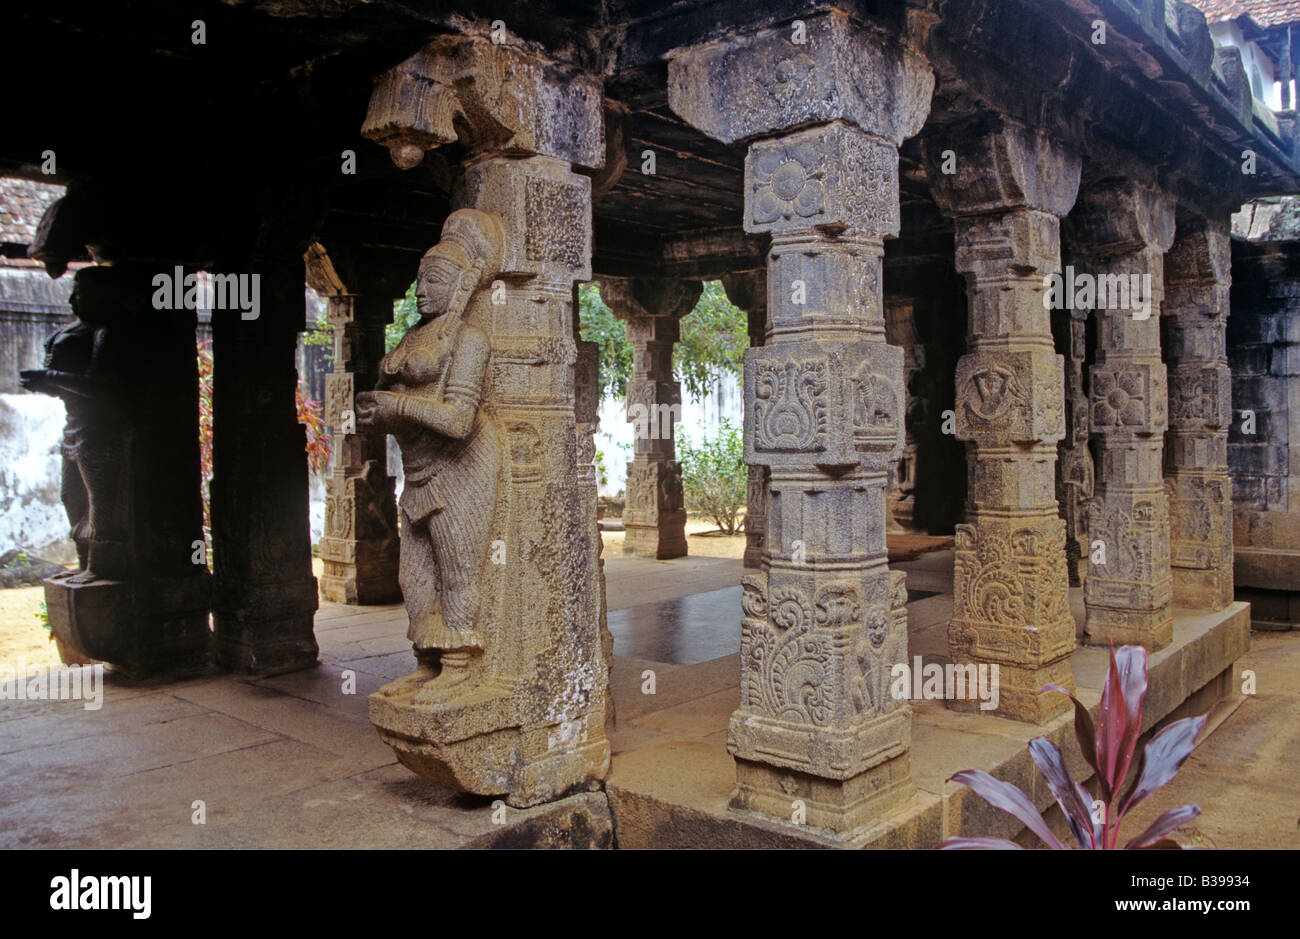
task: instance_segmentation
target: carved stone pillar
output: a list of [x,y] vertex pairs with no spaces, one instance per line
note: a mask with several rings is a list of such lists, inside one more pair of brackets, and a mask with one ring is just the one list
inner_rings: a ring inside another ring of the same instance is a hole
[[600,84],[590,77],[511,46],[465,37],[443,37],[384,75],[376,83],[363,133],[389,147],[398,166],[412,166],[432,147],[458,140],[466,152],[462,173],[452,192],[452,209],[475,208],[499,221],[503,244],[494,282],[470,295],[463,321],[487,337],[489,352],[478,412],[500,468],[492,479],[468,474],[458,482],[491,513],[483,543],[474,543],[477,604],[472,625],[481,645],[464,666],[467,677],[447,689],[423,670],[385,686],[370,701],[370,719],[407,767],[442,784],[484,795],[501,795],[514,807],[538,804],[583,787],[596,787],[609,768],[609,746],[605,733],[609,663],[602,643],[599,560],[593,536],[595,511],[590,484],[580,482],[579,437],[575,411],[574,283],[590,279],[591,228],[590,181],[573,167],[599,168],[604,158]]
[[768,261],[769,343],[745,353],[745,462],[770,469],[766,551],[762,571],[744,576],[740,701],[729,725],[728,748],[737,761],[737,785],[731,806],[784,820],[801,813],[807,824],[849,838],[908,797],[911,787],[908,759],[911,722],[910,703],[890,695],[890,669],[907,660],[906,618],[895,614],[906,587],[888,570],[885,540],[885,489],[902,441],[902,351],[886,343],[880,275],[884,237],[896,237],[899,224],[898,144],[917,131],[928,110],[933,78],[921,62],[834,11],[805,19],[807,44],[793,45],[788,28],[778,27],[687,50],[669,62],[669,101],[675,112],[708,135],[725,142],[750,140],[745,169],[745,230],[772,235]]
[[1232,499],[1227,460],[1228,431],[1232,417],[1231,380],[1225,340],[1231,280],[1231,244],[1227,220],[1221,223],[1203,221],[1191,228],[1181,227],[1165,260],[1164,347],[1169,370],[1169,429],[1165,439],[1165,485],[1169,501],[1172,590],[1174,605],[1218,611],[1233,601]]
[[[730,302],[747,313],[750,348],[759,347],[765,344],[767,328],[767,279],[765,270],[724,275],[721,282]],[[748,469],[748,481],[744,527],[746,540],[742,566],[748,569],[761,569],[767,529],[768,469],[760,465],[750,465]]]
[[318,656],[313,629],[318,600],[317,583],[312,573],[305,429],[297,420],[295,349],[304,320],[304,245],[275,245],[253,257],[252,275],[260,281],[261,309],[257,319],[244,319],[240,310],[214,310],[213,477],[210,484],[215,592],[213,607],[216,661],[234,671],[269,674],[311,666]]
[[308,284],[327,298],[328,318],[334,332],[333,371],[326,376],[325,422],[332,432],[332,469],[326,480],[326,518],[319,551],[323,564],[320,593],[327,599],[338,603],[369,604],[397,602],[402,598],[398,583],[399,549],[394,478],[387,473],[386,435],[357,429],[355,415],[355,393],[374,387],[385,344],[385,326],[392,318],[392,299],[387,293],[368,289],[362,295],[350,294],[323,248],[314,244],[307,254]]
[[692,311],[703,288],[699,282],[639,279],[627,280],[610,279],[602,283],[601,297],[614,313],[627,323],[627,335],[634,348],[633,375],[627,387],[627,420],[634,425],[634,459],[627,464],[624,553],[663,559],[686,556],[688,550],[685,532],[686,512],[683,499],[680,464],[676,461],[673,429],[681,414],[680,383],[673,380],[672,360],[681,318]]
[[1087,309],[1052,309],[1054,333],[1057,337],[1057,348],[1064,351],[1065,379],[1065,435],[1058,447],[1056,494],[1061,516],[1065,523],[1065,551],[1070,587],[1080,587],[1082,583],[1080,567],[1088,555],[1087,506],[1094,493],[1094,471],[1092,455],[1089,446],[1089,405],[1085,382],[1085,371],[1087,352]]
[[1163,475],[1164,432],[1167,426],[1167,377],[1160,350],[1160,313],[1163,290],[1164,255],[1174,240],[1174,203],[1161,193],[1129,181],[1085,192],[1070,219],[1074,244],[1088,260],[1087,280],[1075,283],[1074,306],[1089,306],[1080,296],[1092,284],[1097,330],[1096,360],[1089,369],[1090,428],[1097,458],[1095,496],[1089,507],[1089,563],[1084,583],[1086,610],[1085,639],[1092,644],[1141,644],[1154,651],[1172,641],[1169,517]]
[[904,436],[903,450],[892,475],[887,504],[888,531],[899,533],[917,531],[915,516],[918,441],[916,432],[917,426],[925,417],[925,403],[914,396],[912,390],[917,383],[917,376],[926,368],[925,348],[916,333],[913,300],[906,297],[886,297],[884,305],[887,341],[903,350]]
[[[957,154],[958,172],[948,176],[939,170],[940,155],[928,152],[932,191],[942,210],[956,220],[956,269],[965,275],[969,308],[968,346],[956,370],[956,436],[969,444],[968,524],[957,525],[953,618],[948,637],[953,662],[998,667],[1000,694],[997,715],[1038,723],[1069,707],[1066,698],[1037,694],[1046,682],[1074,687],[1069,657],[1075,646],[1075,624],[1069,610],[1064,528],[1055,499],[1056,445],[1064,434],[1063,364],[1053,345],[1045,280],[1060,269],[1059,220],[1074,204],[1080,173],[1080,158],[1030,130],[1009,124],[991,130],[979,129],[943,143]],[[948,700],[950,708],[976,710],[983,702],[973,698]]]

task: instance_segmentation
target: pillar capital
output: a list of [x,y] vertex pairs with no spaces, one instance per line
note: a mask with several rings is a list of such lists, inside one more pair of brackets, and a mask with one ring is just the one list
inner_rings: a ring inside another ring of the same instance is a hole
[[[603,300],[617,317],[628,322],[630,329],[637,321],[651,319],[677,322],[693,310],[702,292],[701,282],[666,278],[609,278],[601,281],[600,293]],[[667,338],[670,327],[666,325],[648,328],[665,331],[662,338]],[[670,338],[675,341],[678,336],[674,333]],[[651,335],[648,339],[661,338]]]
[[1162,253],[1169,250],[1174,241],[1176,204],[1172,197],[1152,187],[1130,180],[1085,188],[1068,220],[1072,241],[1082,254],[1095,258],[1103,258],[1143,251]]
[[377,77],[361,135],[388,147],[396,165],[405,169],[419,164],[426,150],[458,141],[473,155],[486,152],[549,156],[592,170],[604,166],[605,154],[602,113],[603,91],[598,78],[512,45],[495,44],[481,37],[454,36],[437,38],[402,63]]
[[[1061,217],[1070,212],[1078,194],[1082,161],[1077,153],[1040,132],[1009,121],[999,121],[992,125],[967,126],[933,136],[925,142],[924,154],[932,194],[944,215],[958,217],[1029,208]],[[955,159],[952,172],[944,172],[948,150]]]
[[671,110],[702,132],[725,143],[753,139],[816,122],[843,121],[896,145],[918,132],[928,113],[935,79],[927,64],[917,55],[835,9],[802,18],[804,42],[797,42],[793,24],[784,24],[678,51],[669,60],[668,91]]

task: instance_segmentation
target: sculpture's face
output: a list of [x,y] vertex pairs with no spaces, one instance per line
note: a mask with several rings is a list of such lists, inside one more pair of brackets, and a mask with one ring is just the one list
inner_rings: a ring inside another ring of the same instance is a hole
[[449,309],[455,287],[461,272],[454,263],[443,258],[434,257],[424,260],[420,265],[417,283],[417,309],[421,317],[427,319],[441,315]]

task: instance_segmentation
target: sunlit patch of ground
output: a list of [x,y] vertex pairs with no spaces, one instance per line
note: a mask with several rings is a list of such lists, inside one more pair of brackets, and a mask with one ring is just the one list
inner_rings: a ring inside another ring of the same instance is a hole
[[[724,558],[742,558],[745,547],[745,536],[743,531],[733,535],[721,535],[715,522],[694,517],[688,517],[686,528],[688,540],[688,552],[689,556]],[[601,533],[604,546],[603,557],[622,557],[625,532],[606,531]]]

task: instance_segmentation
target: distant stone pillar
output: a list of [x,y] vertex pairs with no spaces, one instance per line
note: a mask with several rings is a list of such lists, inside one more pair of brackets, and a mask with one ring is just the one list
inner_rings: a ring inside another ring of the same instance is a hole
[[686,556],[688,550],[685,533],[686,512],[683,497],[680,463],[676,461],[673,428],[681,416],[680,382],[673,380],[672,361],[681,318],[692,311],[703,289],[699,282],[637,278],[630,280],[609,279],[602,283],[601,297],[615,314],[626,322],[628,337],[633,346],[633,375],[627,386],[627,419],[634,427],[634,459],[627,464],[624,553],[662,559]]
[[1061,335],[1057,347],[1065,349],[1065,435],[1058,447],[1056,494],[1061,516],[1065,524],[1065,553],[1070,587],[1082,586],[1080,567],[1088,557],[1087,506],[1094,493],[1094,465],[1089,445],[1089,404],[1084,382],[1087,350],[1087,310],[1057,309],[1051,315]]
[[1282,197],[1249,202],[1233,219],[1231,313],[1227,326],[1228,357],[1232,374],[1232,414],[1228,450],[1233,496],[1234,577],[1236,600],[1251,602],[1252,627],[1265,630],[1300,629],[1300,318],[1295,312],[1300,306],[1300,198]]
[[392,297],[371,293],[359,296],[340,294],[327,297],[328,319],[334,331],[333,371],[326,376],[325,422],[333,433],[332,468],[326,480],[326,518],[319,551],[323,564],[321,595],[334,602],[356,604],[392,603],[402,599],[398,583],[399,546],[394,478],[388,474],[386,434],[357,431],[355,416],[355,394],[375,387],[379,362],[384,352],[386,323],[392,319]]
[[[428,149],[455,141],[465,150],[463,173],[452,194],[452,209],[474,209],[499,223],[501,258],[477,262],[489,282],[472,290],[462,320],[488,343],[481,387],[455,388],[462,400],[475,401],[477,434],[488,435],[487,457],[457,467],[454,481],[491,516],[464,551],[475,587],[473,626],[476,648],[459,663],[462,679],[447,686],[425,668],[386,686],[370,698],[370,719],[406,767],[448,786],[483,795],[501,795],[511,806],[526,807],[598,785],[608,770],[610,749],[605,735],[609,665],[600,622],[600,568],[593,535],[595,514],[586,453],[580,454],[576,386],[579,355],[574,336],[574,283],[591,279],[591,181],[574,168],[598,169],[603,163],[602,90],[597,79],[521,49],[469,37],[446,35],[377,79],[362,133],[388,147],[398,167],[414,166]],[[449,242],[443,257],[470,256]],[[581,417],[591,417],[586,394]]]
[[770,234],[768,344],[745,353],[745,462],[771,470],[767,549],[761,571],[744,576],[740,703],[729,724],[728,748],[737,762],[737,786],[731,806],[788,822],[797,811],[809,825],[849,839],[909,797],[910,704],[890,694],[890,668],[907,660],[903,578],[890,576],[885,543],[885,502],[888,476],[902,444],[902,351],[886,343],[881,288],[883,238],[897,236],[899,223],[898,152],[900,140],[917,132],[926,115],[934,78],[921,62],[835,11],[805,18],[807,44],[793,45],[788,27],[772,28],[685,50],[669,62],[669,103],[679,117],[722,142],[750,141],[745,166],[745,231]]
[[904,438],[902,453],[896,465],[891,480],[887,505],[888,530],[892,533],[914,532],[918,530],[915,521],[915,509],[918,443],[916,428],[918,421],[924,419],[924,402],[916,399],[912,392],[917,376],[926,368],[925,347],[916,334],[913,301],[906,297],[886,297],[884,302],[887,341],[903,350]]
[[1228,429],[1232,419],[1231,380],[1225,340],[1231,280],[1231,244],[1227,219],[1221,223],[1202,220],[1194,228],[1181,227],[1165,260],[1164,345],[1169,372],[1169,429],[1165,439],[1165,483],[1169,500],[1172,595],[1175,606],[1218,611],[1233,602],[1232,498],[1227,459]]
[[[1164,432],[1167,427],[1167,377],[1160,350],[1160,315],[1163,292],[1164,255],[1174,240],[1174,201],[1156,191],[1128,181],[1085,193],[1069,219],[1077,249],[1088,259],[1090,270],[1076,272],[1094,282],[1098,342],[1095,361],[1089,369],[1090,428],[1097,456],[1096,493],[1089,507],[1090,560],[1084,583],[1086,611],[1085,640],[1091,644],[1140,644],[1154,651],[1172,642],[1169,515],[1163,475]],[[1135,285],[1142,299],[1133,299]]]
[[[749,343],[751,348],[761,347],[766,342],[767,322],[767,270],[760,270],[724,275],[721,282],[730,302],[747,314]],[[760,465],[749,465],[744,527],[746,542],[743,558],[743,567],[747,569],[761,569],[767,530],[768,468]]]
[[[1007,123],[994,130],[980,130],[944,144],[959,153],[957,173],[940,171],[941,155],[927,152],[932,190],[941,209],[956,220],[956,268],[966,276],[969,316],[968,352],[958,361],[956,379],[956,436],[969,446],[968,524],[957,525],[953,617],[948,638],[954,663],[999,667],[1000,691],[997,715],[1038,724],[1070,706],[1066,698],[1037,694],[1047,682],[1073,688],[1070,655],[1075,647],[1075,624],[1069,609],[1064,527],[1054,498],[1057,443],[1064,435],[1063,364],[1051,337],[1047,278],[1060,271],[1059,220],[1075,203],[1081,166],[1078,156],[1025,128]],[[970,696],[948,700],[950,708],[978,710],[983,702]]]
[[[295,396],[298,380],[295,357],[298,334],[304,325],[304,245],[261,245],[253,256],[250,275],[259,278],[261,307],[257,318],[244,319],[241,310],[214,310],[213,475],[210,485],[215,593],[213,608],[216,662],[236,672],[271,674],[307,667],[317,662],[317,646],[312,628],[318,603],[317,582],[313,575],[309,515],[309,482],[304,429],[297,419]],[[264,230],[284,220],[267,218]]]

